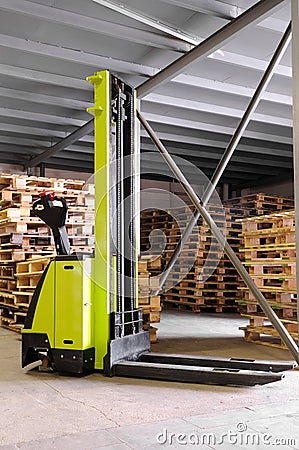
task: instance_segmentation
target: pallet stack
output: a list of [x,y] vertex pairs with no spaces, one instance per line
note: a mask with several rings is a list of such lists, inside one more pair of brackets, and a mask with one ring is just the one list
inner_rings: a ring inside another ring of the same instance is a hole
[[[269,304],[278,315],[294,339],[298,341],[297,295],[296,286],[296,255],[295,232],[295,211],[287,211],[242,220],[242,234],[244,238],[244,248],[240,250],[245,256],[245,264],[251,276],[267,300]],[[243,285],[240,289],[243,294],[239,303],[241,308],[241,315],[249,319],[249,325],[241,328],[245,332],[245,341],[281,348],[285,348],[275,329],[267,320],[261,309],[247,288]]]
[[[180,309],[187,309],[195,312],[206,311],[212,312],[237,311],[238,307],[236,302],[240,293],[238,289],[240,281],[238,274],[213,237],[206,223],[199,219],[196,229],[191,234],[182,251],[179,261],[174,267],[170,276],[165,285],[165,293],[163,297],[163,304]],[[239,235],[240,231],[240,224],[235,221],[235,217],[242,218],[242,211],[238,208],[224,208],[215,205],[210,208],[210,213],[216,223],[226,235],[227,241],[237,253],[241,243]],[[177,243],[180,239],[181,233],[177,224],[173,223],[169,235],[169,245],[167,249],[166,263],[168,261]],[[180,218],[180,224],[184,221],[186,213],[183,208],[181,213],[176,212],[175,216]],[[186,225],[190,219],[186,217]],[[182,274],[187,274],[182,280]],[[168,286],[174,286],[170,290]]]
[[1,321],[1,325],[14,331],[20,332],[24,324],[24,321],[35,289],[42,274],[51,258],[50,256],[39,258],[32,258],[22,262],[16,263],[15,270],[11,274],[11,281],[14,285],[14,287],[10,289],[5,289],[2,287],[0,294],[0,308],[2,308]]
[[231,207],[235,206],[243,209],[243,213],[246,217],[262,215],[267,214],[278,211],[289,210],[294,208],[294,199],[290,197],[284,197],[264,194],[262,193],[255,194],[251,194],[240,197],[236,197],[228,200],[224,202],[225,206]]
[[36,285],[51,256],[55,254],[54,242],[49,228],[38,218],[31,215],[31,206],[42,191],[49,190],[54,191],[57,196],[63,196],[69,204],[68,217],[66,225],[70,240],[72,252],[92,253],[94,245],[94,197],[93,186],[88,186],[83,191],[84,181],[9,175],[5,174],[0,176],[0,292],[1,324],[16,331],[21,329]]
[[143,314],[143,329],[150,332],[150,339],[152,343],[157,342],[157,328],[151,325],[151,324],[160,322],[161,303],[159,295],[152,295],[152,292],[159,289],[159,274],[161,270],[161,257],[153,258],[142,257],[138,263],[138,303],[141,308],[142,306]]
[[[205,310],[219,312],[225,310],[236,311],[238,307],[236,301],[240,293],[238,286],[240,281],[236,271],[229,261],[224,255],[212,236],[208,226],[200,218],[196,226],[190,235],[188,240],[185,244],[178,261],[173,268],[164,288],[165,293],[162,297],[163,305],[174,307],[178,309],[187,309],[197,312]],[[163,271],[181,237],[183,231],[188,224],[195,210],[192,206],[173,209],[166,211],[147,211],[141,215],[141,247],[144,252],[148,251],[152,255],[161,255],[162,267]],[[243,217],[243,210],[237,207],[223,208],[217,205],[209,205],[210,212],[216,223],[224,231],[231,246],[237,251],[241,243],[240,233],[241,225],[234,219]],[[158,235],[152,235],[149,243],[149,236],[153,229],[159,228],[164,233],[165,239],[163,251],[163,239]],[[213,268],[212,276],[206,277],[206,272],[210,273]]]
[[[228,259],[217,247],[206,224],[199,220],[197,224],[198,228],[192,232],[181,253],[179,261],[174,267],[170,276],[164,288],[166,292],[162,297],[163,305],[170,306],[180,309],[188,309],[196,312],[205,311],[221,312],[226,311],[238,311],[242,300],[243,293],[239,288],[241,280],[236,271]],[[261,194],[251,194],[245,196],[232,199],[225,202],[224,209],[210,204],[210,212],[219,227],[223,227],[223,211],[225,212],[227,241],[243,262],[244,253],[238,251],[243,244],[243,237],[241,233],[241,225],[238,219],[269,212],[290,209],[295,205],[292,198]],[[141,249],[155,255],[161,254],[163,271],[181,237],[180,227],[187,225],[190,220],[190,209],[194,212],[194,207],[165,211],[144,211],[141,216]],[[165,249],[161,252],[161,236],[152,235],[149,243],[150,232],[158,228],[164,233],[166,242]],[[205,270],[217,266],[210,277],[205,277]]]
[[[169,244],[169,231],[171,228],[174,221],[171,214],[163,210],[159,210],[147,209],[149,210],[142,211],[140,215],[140,249],[145,258],[147,254],[151,257],[156,255],[161,257],[161,269],[165,266],[166,251]],[[163,240],[162,232],[166,238]]]
[[[20,332],[23,325],[34,290],[44,270],[51,258],[55,253],[54,241],[50,229],[40,219],[31,215],[32,204],[38,197],[40,192],[50,190],[66,199],[69,207],[66,225],[71,245],[71,252],[77,252],[92,253],[94,248],[94,185],[84,186],[84,181],[21,176],[2,174],[0,178],[0,315],[1,325],[16,331]],[[144,328],[150,330],[152,342],[156,340],[156,328],[149,324],[160,322],[160,296],[150,296],[149,289],[158,288],[157,281],[153,276],[160,271],[161,259],[157,258],[153,261],[144,260],[140,263],[140,305],[143,309]],[[142,283],[145,283],[146,290],[142,289]]]

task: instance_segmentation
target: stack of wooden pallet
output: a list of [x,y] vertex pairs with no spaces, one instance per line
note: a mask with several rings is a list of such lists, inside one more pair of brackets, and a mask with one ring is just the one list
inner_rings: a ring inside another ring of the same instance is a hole
[[253,194],[245,195],[241,197],[236,197],[228,200],[224,202],[224,205],[230,207],[234,206],[242,208],[244,216],[254,216],[267,214],[272,212],[286,210],[294,208],[294,199],[290,197],[286,197],[263,194],[264,193]]
[[51,255],[55,253],[54,242],[49,228],[39,218],[32,216],[31,211],[32,204],[42,191],[49,190],[54,191],[56,195],[64,197],[69,204],[68,217],[66,225],[70,239],[72,252],[92,253],[94,245],[94,194],[92,185],[88,186],[83,190],[84,181],[9,175],[0,175],[0,291],[1,324],[17,331],[21,328],[35,287]]
[[[56,254],[52,235],[50,229],[38,218],[31,215],[32,204],[42,191],[49,190],[66,199],[69,207],[66,225],[71,245],[71,252],[77,252],[92,253],[94,248],[94,185],[85,186],[83,181],[10,175],[2,174],[0,178],[0,300],[1,324],[15,331],[20,331],[23,326],[30,302],[37,284],[50,259]],[[160,296],[149,296],[150,289],[158,288],[157,278],[152,276],[159,273],[162,260],[158,258],[153,261],[144,260],[140,262],[140,288],[144,282],[147,291],[141,288],[140,306],[142,306],[144,313],[144,326],[151,331],[151,338],[154,342],[156,328],[149,325],[160,321]]]
[[[167,250],[169,243],[169,231],[172,227],[174,220],[171,214],[163,210],[147,209],[149,210],[142,211],[140,215],[140,247],[141,251],[144,256],[147,254],[151,257],[156,255],[161,257],[161,267],[164,267],[165,263],[166,253],[162,250]],[[163,240],[163,234],[165,238]]]
[[[256,284],[263,293],[269,304],[278,315],[294,339],[298,341],[296,274],[295,216],[294,211],[287,211],[242,220],[242,234],[244,238],[244,246],[241,250],[245,256],[245,265]],[[267,320],[261,309],[247,288],[243,285],[240,289],[243,293],[240,303],[242,315],[250,319],[249,325],[242,328],[245,333],[245,340],[256,343],[281,348],[285,348],[275,329]]]
[[[164,288],[165,293],[162,297],[163,305],[170,306],[180,309],[189,309],[197,312],[205,310],[219,312],[225,310],[236,311],[238,307],[236,301],[240,293],[238,286],[240,281],[236,271],[215,241],[212,237],[208,226],[200,219],[190,235],[181,252],[180,258],[173,268]],[[154,255],[161,254],[163,271],[192,216],[195,210],[193,206],[188,206],[165,211],[147,211],[141,215],[141,236],[142,250]],[[224,231],[231,246],[237,251],[241,244],[240,232],[242,226],[234,219],[243,217],[243,209],[234,206],[223,208],[217,205],[209,205],[210,213],[218,226]],[[153,229],[159,228],[163,233],[165,238],[165,243],[160,235],[150,235]],[[212,275],[206,277],[207,273]]]
[[43,272],[52,257],[47,256],[45,257],[38,258],[33,258],[17,263],[15,267],[15,273],[13,269],[10,274],[10,281],[15,286],[5,289],[2,284],[0,295],[0,308],[2,308],[1,321],[2,325],[14,331],[20,332],[24,324],[24,322],[34,291]]
[[138,263],[138,303],[141,308],[142,306],[143,314],[143,326],[144,330],[150,331],[150,338],[152,343],[157,342],[157,328],[151,325],[151,324],[160,322],[160,314],[161,310],[160,295],[152,295],[152,292],[159,289],[159,274],[161,271],[161,257],[154,258],[146,257],[142,257]]
[[[196,227],[183,248],[178,262],[174,267],[165,285],[166,292],[163,296],[163,304],[180,309],[188,309],[195,312],[206,311],[212,312],[237,311],[238,307],[236,301],[241,293],[238,289],[240,281],[238,274],[211,234],[210,229],[200,218]],[[241,244],[240,235],[240,224],[234,219],[242,217],[242,211],[238,208],[223,208],[212,204],[210,213],[216,223],[226,235],[226,239],[233,248],[237,252]],[[166,262],[168,261],[175,247],[181,236],[177,223],[173,223],[169,233],[169,244],[167,250]],[[182,223],[187,212],[182,209],[179,215],[176,210],[175,216],[179,218]],[[186,224],[190,221],[188,217]]]

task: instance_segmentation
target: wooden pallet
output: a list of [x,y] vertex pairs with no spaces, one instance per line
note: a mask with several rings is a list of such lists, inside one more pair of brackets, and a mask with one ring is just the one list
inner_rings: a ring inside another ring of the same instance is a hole
[[69,206],[66,226],[68,231],[72,252],[92,253],[94,245],[94,189],[91,184],[83,192],[84,181],[78,180],[64,180],[49,178],[18,176],[5,174],[0,176],[0,225],[0,299],[1,309],[5,311],[3,323],[11,329],[20,329],[35,288],[49,258],[43,259],[45,255],[53,255],[55,248],[50,229],[38,218],[31,215],[32,202],[39,198],[39,194],[46,189],[54,191],[57,196],[63,196],[67,201]]
[[[244,331],[244,337],[245,341],[261,345],[282,349],[287,349],[287,348],[276,331],[272,325],[256,326],[251,326],[249,325],[245,327],[239,327],[240,330]],[[291,331],[291,335],[296,343],[298,343],[298,333],[292,332]]]
[[275,230],[292,227],[295,225],[295,213],[292,209],[291,211],[282,211],[284,212],[263,215],[256,217],[251,217],[244,219],[239,220],[242,224],[242,233],[255,232],[260,232],[263,230]]
[[[277,303],[277,305],[288,304],[292,304],[292,303],[296,304],[297,300],[297,293],[283,292],[282,292],[263,291],[263,294],[265,298],[266,298],[268,302]],[[250,302],[254,301],[254,297],[248,289],[244,287],[240,287],[240,289],[243,293],[242,292],[242,297],[245,302]]]
[[138,263],[138,305],[142,308],[143,318],[143,329],[151,332],[150,333],[151,342],[156,342],[157,340],[156,334],[157,328],[150,325],[151,323],[160,323],[161,300],[159,295],[154,296],[150,293],[159,288],[159,275],[161,268],[162,260],[160,256],[156,258],[152,258],[152,256],[143,256]]
[[286,210],[294,208],[294,199],[287,197],[274,196],[263,194],[250,194],[245,196],[233,198],[226,201],[224,205],[233,206],[238,206],[242,208],[244,212],[244,216],[254,216],[267,214],[268,212],[272,212]]
[[12,292],[8,292],[4,290],[5,291],[0,291],[0,305],[5,306],[14,306],[15,304],[15,297],[13,293]]
[[10,292],[16,289],[16,281],[15,279],[3,278],[0,277],[0,291],[5,291]]
[[4,189],[0,191],[0,203],[1,207],[10,206],[27,206],[31,207],[33,201],[32,196],[30,193],[26,192],[7,190]]
[[[242,220],[242,234],[244,238],[244,248],[239,250],[245,255],[245,265],[250,274],[269,304],[294,338],[298,340],[296,272],[295,223],[294,211],[290,210]],[[273,326],[268,323],[260,306],[245,286],[241,286],[242,297],[239,301],[241,314],[249,319],[249,325],[239,328],[244,331],[246,341],[279,348],[285,347]]]
[[259,263],[247,261],[245,264],[248,268],[251,276],[260,277],[266,277],[270,275],[273,276],[292,277],[292,278],[296,276],[296,261],[283,262],[283,261],[279,262],[271,260],[260,261]]

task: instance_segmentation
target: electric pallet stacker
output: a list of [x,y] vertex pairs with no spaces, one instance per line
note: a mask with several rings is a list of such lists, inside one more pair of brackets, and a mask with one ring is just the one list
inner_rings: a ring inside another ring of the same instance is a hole
[[283,377],[282,372],[295,367],[292,363],[177,355],[150,352],[149,332],[142,331],[142,311],[138,306],[137,294],[138,202],[138,146],[136,142],[134,89],[107,71],[102,71],[87,79],[94,85],[95,105],[88,111],[94,114],[95,124],[95,257],[82,254],[71,255],[65,224],[67,205],[64,199],[46,191],[33,205],[34,213],[45,221],[52,229],[58,256],[51,260],[43,274],[33,296],[22,332],[22,367],[38,361],[47,361],[45,365],[61,373],[82,375],[97,370],[103,371],[105,375],[224,385],[248,385],[263,384],[279,380]]

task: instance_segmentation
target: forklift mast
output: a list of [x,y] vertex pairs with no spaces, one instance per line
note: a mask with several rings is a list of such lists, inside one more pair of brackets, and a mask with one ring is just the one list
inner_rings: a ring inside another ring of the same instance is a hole
[[[139,150],[136,140],[136,102],[134,89],[108,71],[101,71],[87,79],[94,87],[94,107],[87,110],[94,115],[95,126],[94,130],[94,149],[95,215],[95,237],[94,284],[94,296],[97,301],[95,305],[95,323],[102,323],[101,327],[95,327],[96,356],[95,367],[100,368],[104,357],[104,368],[108,373],[119,353],[137,353],[149,347],[149,333],[142,332],[142,311],[137,304],[138,224],[137,219],[139,178],[138,169]],[[109,350],[107,355],[107,344],[110,340]],[[102,318],[106,317],[105,326]]]

